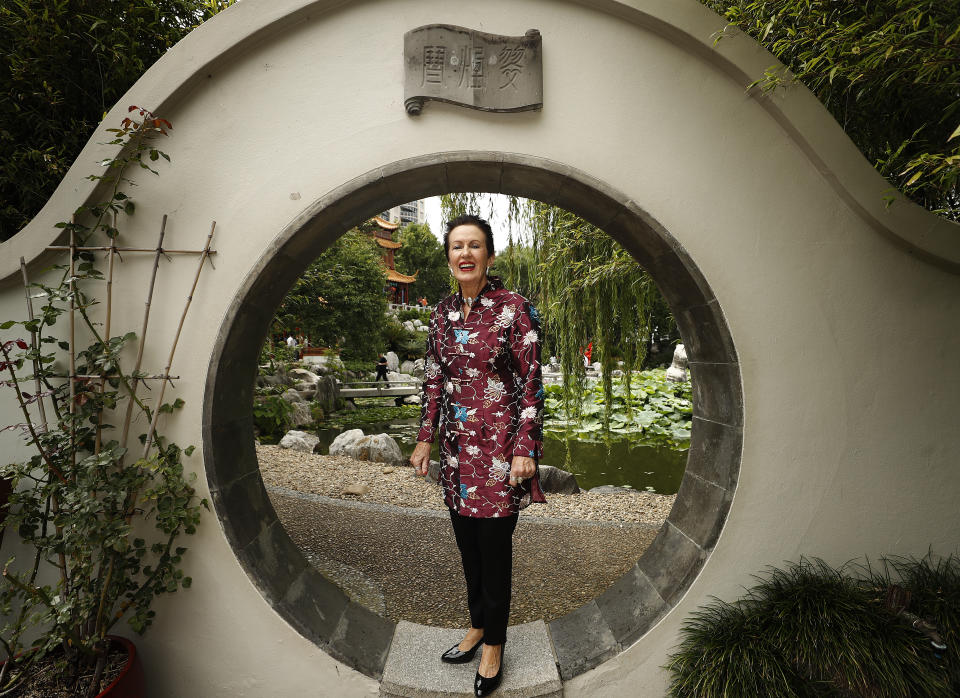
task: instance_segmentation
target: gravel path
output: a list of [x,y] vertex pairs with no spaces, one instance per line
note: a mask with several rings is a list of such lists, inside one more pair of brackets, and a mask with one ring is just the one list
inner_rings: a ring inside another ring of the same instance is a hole
[[[442,627],[468,626],[462,570],[448,515],[438,487],[414,476],[411,467],[387,468],[380,464],[295,452],[272,446],[257,446],[263,478],[280,521],[313,565],[358,602],[395,622],[401,620]],[[548,505],[532,505],[522,512],[514,537],[514,577],[510,624],[542,619],[548,622],[573,610],[601,594],[635,563],[652,541],[669,512],[675,497],[651,494],[585,494],[548,496]],[[369,489],[363,495],[344,495],[345,487],[366,485]]]

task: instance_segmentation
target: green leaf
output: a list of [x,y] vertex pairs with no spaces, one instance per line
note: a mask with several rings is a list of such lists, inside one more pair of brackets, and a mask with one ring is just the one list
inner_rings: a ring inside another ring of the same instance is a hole
[[959,136],[960,136],[960,125],[958,125],[954,132],[949,136],[947,140],[949,141]]
[[14,326],[18,322],[11,320],[9,320],[2,323],[0,323],[0,329],[6,330]]

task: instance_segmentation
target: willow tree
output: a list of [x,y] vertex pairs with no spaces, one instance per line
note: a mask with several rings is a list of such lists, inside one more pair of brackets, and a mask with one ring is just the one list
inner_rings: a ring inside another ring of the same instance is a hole
[[[506,216],[510,234],[501,269],[508,287],[523,290],[540,310],[543,319],[546,350],[558,358],[564,377],[564,405],[578,417],[580,403],[578,399],[585,377],[583,351],[591,342],[601,365],[605,403],[604,426],[608,428],[612,395],[612,373],[622,359],[627,396],[631,390],[631,371],[642,367],[654,326],[673,326],[669,310],[652,279],[623,248],[607,234],[569,211],[538,201],[510,197]],[[485,194],[448,194],[442,198],[443,213],[448,218],[466,213],[491,216],[491,205],[484,211]],[[532,253],[520,254],[521,242],[512,235],[515,227],[528,233]]]

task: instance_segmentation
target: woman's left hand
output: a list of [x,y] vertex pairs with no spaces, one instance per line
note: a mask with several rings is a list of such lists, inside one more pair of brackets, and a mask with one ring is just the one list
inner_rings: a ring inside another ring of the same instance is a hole
[[518,485],[522,479],[524,480],[533,477],[536,471],[536,464],[533,458],[523,456],[514,456],[511,463],[510,474],[510,485]]

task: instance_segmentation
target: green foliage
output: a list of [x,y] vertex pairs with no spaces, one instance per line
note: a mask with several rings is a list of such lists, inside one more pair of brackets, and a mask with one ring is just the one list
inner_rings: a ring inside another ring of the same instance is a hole
[[370,424],[383,423],[406,419],[417,419],[420,415],[420,405],[403,405],[402,406],[376,407],[361,409],[354,412],[348,412],[338,413],[332,416],[328,423],[330,427],[337,428],[341,430],[355,428]]
[[196,25],[231,4],[233,0],[142,0],[136,3],[120,3],[109,0],[60,0],[55,3],[38,0],[13,0],[0,6],[0,142],[0,243],[24,227],[47,201],[105,114],[150,66]]
[[[847,566],[835,569],[820,560],[802,560],[783,569],[770,568],[744,598],[732,603],[717,600],[692,614],[683,627],[681,643],[667,665],[672,675],[671,696],[808,696],[841,695],[871,697],[928,696],[933,697],[951,695],[945,666],[926,637],[912,628],[909,621],[883,603],[893,583],[888,576],[858,575]],[[959,570],[956,558],[950,557],[945,564],[955,579]],[[919,595],[939,593],[935,586],[929,586]],[[936,584],[943,576],[932,579],[923,574],[915,576]],[[918,568],[915,560],[903,567]]]
[[411,332],[405,328],[393,318],[389,318],[383,328],[383,337],[388,349],[405,358],[414,357],[422,357],[425,353],[426,333]]
[[[572,409],[565,410],[562,387],[557,385],[545,386],[544,432],[582,441],[600,441],[610,438],[628,439],[632,444],[663,445],[679,450],[686,450],[689,446],[692,415],[691,386],[689,382],[673,383],[667,380],[664,369],[654,369],[637,373],[632,380],[629,394],[624,379],[613,380],[610,403],[606,403],[602,383],[585,384],[575,399],[567,403]],[[608,430],[604,429],[603,415],[609,413]]]
[[416,280],[410,287],[412,302],[424,296],[431,305],[435,304],[449,293],[449,273],[442,245],[433,234],[427,224],[410,223],[399,231],[398,240],[403,246],[395,251],[395,268],[402,273],[410,275],[417,274]]
[[274,342],[270,337],[267,337],[261,347],[258,363],[261,375],[271,375],[281,372],[286,372],[296,360],[296,349],[287,345],[285,341]]
[[414,309],[405,309],[397,312],[396,317],[398,321],[403,322],[409,320],[419,319],[425,324],[429,323],[430,313],[429,309],[422,310]]
[[[11,560],[4,567],[0,589],[0,606],[5,618],[0,641],[8,656],[0,689],[5,695],[28,676],[34,663],[57,647],[64,652],[68,672],[90,676],[106,651],[105,635],[121,620],[141,634],[153,623],[155,598],[191,586],[181,567],[186,548],[176,545],[181,536],[194,534],[207,501],[197,499],[194,488],[195,474],[186,475],[183,464],[195,448],[184,449],[162,437],[154,427],[183,406],[183,399],[150,407],[137,396],[136,387],[144,372],[124,368],[122,360],[138,337],[132,332],[107,338],[100,335],[101,322],[90,316],[97,303],[85,290],[92,284],[100,287],[104,278],[89,253],[79,251],[69,265],[55,266],[61,273],[57,284],[32,284],[28,292],[45,299],[34,320],[0,322],[0,330],[21,327],[25,337],[0,342],[0,385],[11,388],[24,422],[4,428],[19,429],[34,456],[0,468],[0,475],[11,478],[14,488],[4,528],[7,535],[17,535],[31,553]],[[65,224],[81,246],[102,232],[109,239],[119,237],[114,215],[133,212],[120,184],[133,184],[126,174],[129,167],[151,169],[142,158],[159,159],[162,154],[150,145],[151,138],[171,127],[145,110],[138,110],[141,122],[127,117],[119,129],[111,129],[122,148],[120,156],[105,163],[105,174],[92,176],[108,184],[106,201],[81,209],[79,223]],[[75,348],[60,338],[56,326],[73,302],[81,331],[92,339],[90,346]],[[138,444],[127,444],[133,415],[149,428]],[[71,386],[60,373],[70,364],[72,351],[78,377]],[[114,418],[121,418],[124,426],[115,439],[111,437]],[[20,657],[26,638],[36,650]],[[96,674],[88,696],[99,691]]]
[[957,188],[960,175],[960,56],[960,0],[875,0],[871,2],[836,2],[832,0],[700,0],[707,6],[726,17],[731,26],[747,32],[786,65],[790,72],[773,66],[752,84],[767,92],[797,79],[808,87],[826,106],[861,151],[892,184],[920,204],[954,220],[960,220],[960,195]]
[[253,409],[254,424],[258,431],[261,443],[275,443],[288,431],[292,423],[291,417],[293,406],[279,395],[274,394],[255,398]]
[[310,265],[281,303],[274,320],[274,327],[280,332],[292,332],[298,328],[307,335],[312,346],[338,347],[345,359],[374,359],[382,346],[381,334],[386,320],[386,301],[384,293],[385,274],[374,242],[367,236],[354,230],[346,233]]

